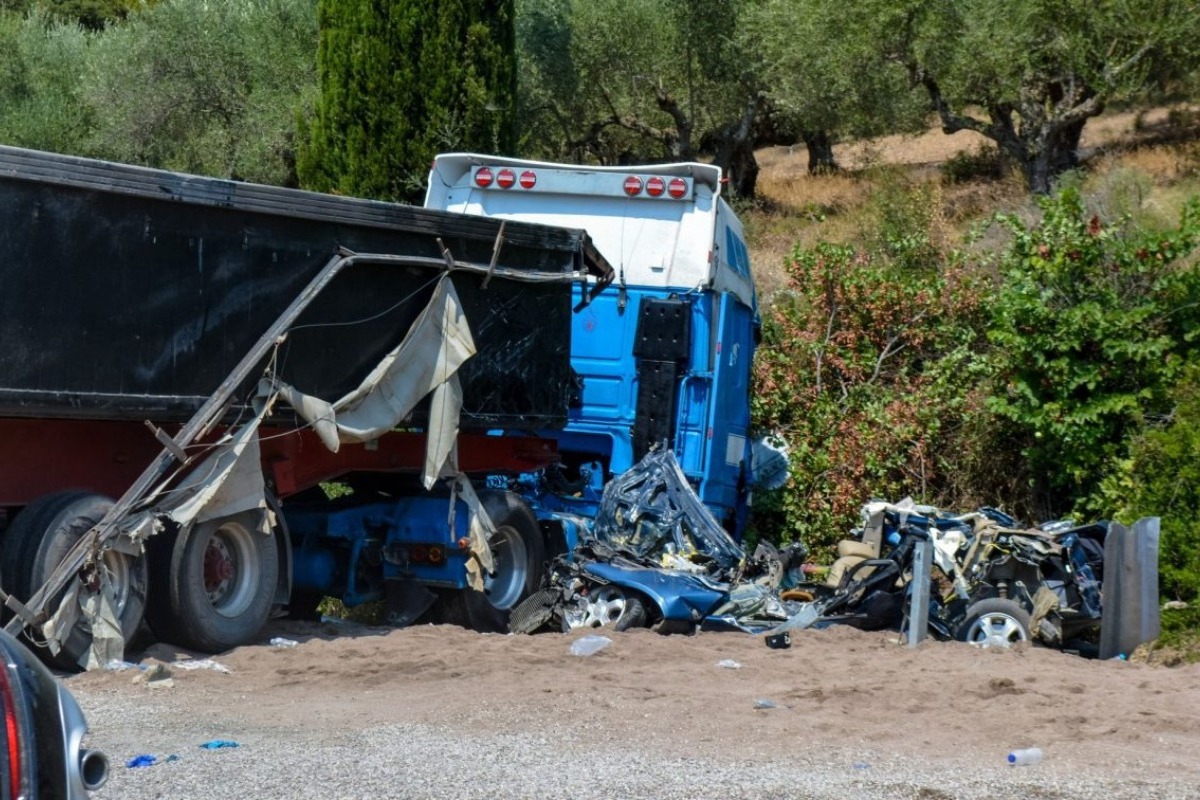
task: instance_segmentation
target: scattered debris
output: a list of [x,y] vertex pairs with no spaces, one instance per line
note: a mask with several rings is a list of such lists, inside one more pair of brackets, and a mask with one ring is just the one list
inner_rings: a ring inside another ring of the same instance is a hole
[[150,767],[157,763],[157,757],[151,754],[142,754],[134,757],[127,761],[125,766],[130,769]]
[[171,666],[176,669],[187,670],[210,670],[225,674],[230,674],[231,670],[213,659],[192,659],[175,662]]
[[725,659],[717,662],[716,666],[720,668],[731,669],[741,669],[742,665],[737,661],[730,659]]
[[294,648],[298,646],[298,641],[293,640],[282,637],[275,637],[269,640],[270,646],[277,650]]
[[212,750],[216,749],[235,748],[240,746],[236,741],[219,739],[215,739],[198,745],[202,748]]
[[791,647],[791,638],[789,632],[785,632],[772,634],[765,637],[765,641],[767,646],[772,649],[787,649]]
[[173,688],[174,684],[171,671],[164,663],[152,661],[138,666],[141,671],[133,677],[132,682],[136,684],[143,683],[150,689],[162,689]]
[[609,638],[604,636],[591,635],[575,640],[571,645],[570,650],[573,655],[585,657],[599,652],[609,646],[613,641]]
[[777,703],[769,699],[763,698],[755,700],[753,705],[754,709],[763,710],[779,709],[784,710],[788,709],[788,706]]
[[1009,764],[1015,766],[1020,766],[1033,765],[1039,763],[1043,760],[1043,752],[1038,748],[1027,748],[1012,751],[1008,754],[1006,759]]

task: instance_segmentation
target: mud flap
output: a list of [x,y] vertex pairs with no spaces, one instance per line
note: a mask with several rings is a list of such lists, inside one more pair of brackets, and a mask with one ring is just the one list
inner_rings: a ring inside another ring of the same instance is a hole
[[641,459],[654,446],[662,442],[671,443],[675,434],[680,368],[687,361],[691,343],[691,304],[685,300],[644,298],[641,302],[633,354],[637,360],[638,389],[633,437],[634,459]]

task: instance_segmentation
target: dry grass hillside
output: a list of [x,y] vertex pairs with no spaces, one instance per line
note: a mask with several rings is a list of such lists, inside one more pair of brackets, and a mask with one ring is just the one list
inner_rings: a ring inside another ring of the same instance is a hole
[[[807,174],[807,153],[803,146],[767,148],[758,152],[760,204],[744,214],[761,293],[767,298],[784,284],[782,264],[795,245],[820,241],[856,241],[871,223],[865,208],[883,181],[927,182],[938,207],[931,209],[936,229],[949,238],[961,235],[968,227],[998,211],[1034,210],[1018,173],[998,167],[990,141],[968,130],[948,136],[935,127],[918,136],[891,136],[839,145],[834,149],[842,173],[817,176]],[[1174,220],[1184,199],[1200,193],[1200,110],[1190,106],[1108,114],[1089,122],[1083,135],[1084,191],[1100,211],[1162,216]]]

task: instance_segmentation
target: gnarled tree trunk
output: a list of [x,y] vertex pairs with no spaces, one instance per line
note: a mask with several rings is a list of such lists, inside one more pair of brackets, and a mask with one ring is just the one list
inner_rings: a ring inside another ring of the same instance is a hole
[[839,171],[839,167],[834,158],[832,139],[827,130],[820,130],[810,131],[806,130],[801,133],[801,137],[805,144],[808,152],[808,174],[819,174]]
[[757,96],[748,102],[740,119],[725,126],[715,137],[717,146],[714,163],[721,168],[727,177],[730,194],[742,198],[752,198],[755,194],[759,169],[754,152],[756,141],[754,136],[756,119],[761,112],[765,101],[763,97]]

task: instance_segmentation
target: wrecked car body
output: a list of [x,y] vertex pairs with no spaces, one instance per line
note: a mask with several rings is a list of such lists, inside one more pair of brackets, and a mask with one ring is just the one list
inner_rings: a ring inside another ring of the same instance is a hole
[[617,630],[651,625],[662,632],[687,631],[703,628],[761,630],[788,618],[790,611],[774,592],[783,569],[778,554],[770,547],[748,560],[743,549],[720,525],[696,495],[670,449],[650,452],[635,466],[606,485],[593,526],[583,531],[577,547],[553,561],[543,586],[512,613],[510,631],[530,633],[546,628],[568,630],[584,627],[613,627]]
[[846,623],[866,630],[906,627],[915,548],[923,540],[931,543],[933,568],[930,574],[928,632],[937,638],[962,640],[988,646],[1008,646],[1019,641],[1036,641],[1052,647],[1080,646],[1080,639],[1093,638],[1101,622],[1100,588],[1103,575],[1103,544],[1108,525],[1105,521],[1077,527],[1069,523],[1048,523],[1036,528],[1024,528],[1012,517],[988,506],[966,514],[952,514],[907,500],[895,504],[873,501],[862,508],[863,526],[856,530],[857,538],[839,544],[839,555],[825,581],[807,584],[815,598],[773,632]]
[[[908,629],[910,613],[924,635],[1003,647],[1022,641],[1091,650],[1100,626],[1106,521],[1080,526],[1061,521],[1027,529],[1009,515],[990,506],[960,514],[903,500],[897,504],[874,500],[861,507],[862,525],[837,547],[838,559],[823,573],[807,562],[808,551],[800,542],[778,549],[763,542],[749,558],[699,502],[670,450],[655,451],[606,486],[592,527],[581,528],[579,544],[553,561],[541,589],[514,610],[509,629],[514,632],[611,627],[618,630],[649,625],[663,632],[734,630],[767,634],[770,641],[791,630],[847,625],[865,630]],[[914,606],[914,574],[929,578]],[[916,567],[923,551],[929,553],[920,570]]]

